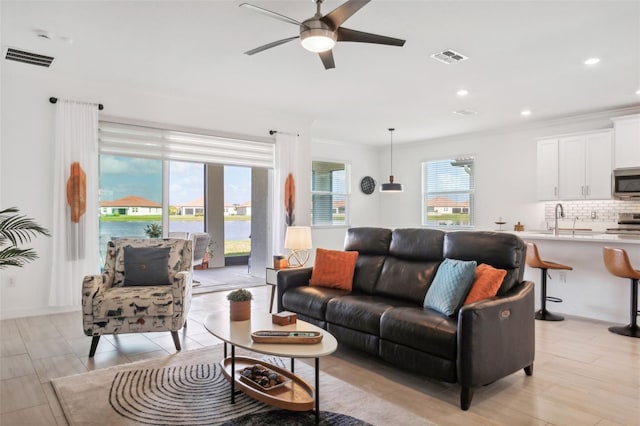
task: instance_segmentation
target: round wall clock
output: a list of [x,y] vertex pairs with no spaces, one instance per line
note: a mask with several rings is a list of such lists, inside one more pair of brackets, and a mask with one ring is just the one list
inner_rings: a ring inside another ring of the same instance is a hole
[[368,195],[372,194],[375,190],[376,185],[376,181],[371,177],[370,176],[366,176],[361,179],[360,184],[360,188],[363,193]]

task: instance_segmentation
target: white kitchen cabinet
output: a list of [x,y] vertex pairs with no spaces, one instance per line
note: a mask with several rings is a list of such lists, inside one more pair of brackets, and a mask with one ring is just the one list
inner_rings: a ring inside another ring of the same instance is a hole
[[564,200],[581,199],[611,199],[612,144],[612,131],[605,131],[564,136],[559,138],[559,177],[558,181],[559,191],[559,198]]
[[614,125],[614,168],[640,167],[640,114],[612,118]]
[[558,138],[539,140],[537,143],[537,192],[538,200],[545,201],[558,199],[558,172],[559,168],[558,143]]

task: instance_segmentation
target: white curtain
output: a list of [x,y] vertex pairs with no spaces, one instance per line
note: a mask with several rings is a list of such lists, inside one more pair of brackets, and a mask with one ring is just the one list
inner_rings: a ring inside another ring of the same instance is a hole
[[80,305],[82,282],[84,275],[99,273],[100,268],[99,248],[98,201],[98,105],[68,101],[59,99],[56,105],[56,120],[54,158],[52,228],[53,245],[49,305],[54,306],[73,306]]
[[[276,135],[275,158],[274,181],[273,213],[272,217],[273,241],[272,251],[273,255],[285,253],[284,244],[284,239],[287,225],[285,221],[286,215],[284,200],[284,187],[286,178],[291,172],[296,184],[296,192],[300,192],[302,188],[298,186],[300,180],[295,171],[294,161],[299,161],[299,146],[298,135],[278,132]],[[298,198],[296,194],[296,207],[298,204]],[[294,213],[299,210],[295,208]],[[294,224],[296,220],[294,217]]]

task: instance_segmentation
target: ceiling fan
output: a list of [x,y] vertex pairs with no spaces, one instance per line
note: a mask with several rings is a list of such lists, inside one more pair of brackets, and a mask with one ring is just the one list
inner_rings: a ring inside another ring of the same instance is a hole
[[253,10],[275,19],[299,26],[300,35],[275,41],[245,52],[249,56],[286,43],[299,38],[303,47],[308,50],[319,54],[325,69],[335,68],[332,50],[336,42],[356,42],[380,44],[394,46],[404,46],[405,40],[353,30],[341,26],[344,22],[369,2],[371,0],[349,0],[326,15],[321,15],[321,5],[324,0],[313,0],[316,5],[316,15],[302,22],[296,20],[272,11],[246,3],[239,4],[240,6]]

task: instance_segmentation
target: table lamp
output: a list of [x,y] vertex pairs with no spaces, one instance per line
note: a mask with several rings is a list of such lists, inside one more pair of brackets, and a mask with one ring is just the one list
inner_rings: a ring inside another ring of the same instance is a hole
[[309,259],[309,251],[312,247],[311,230],[309,226],[289,226],[286,231],[284,247],[291,250],[291,253],[288,259],[289,266],[298,267],[303,267]]

